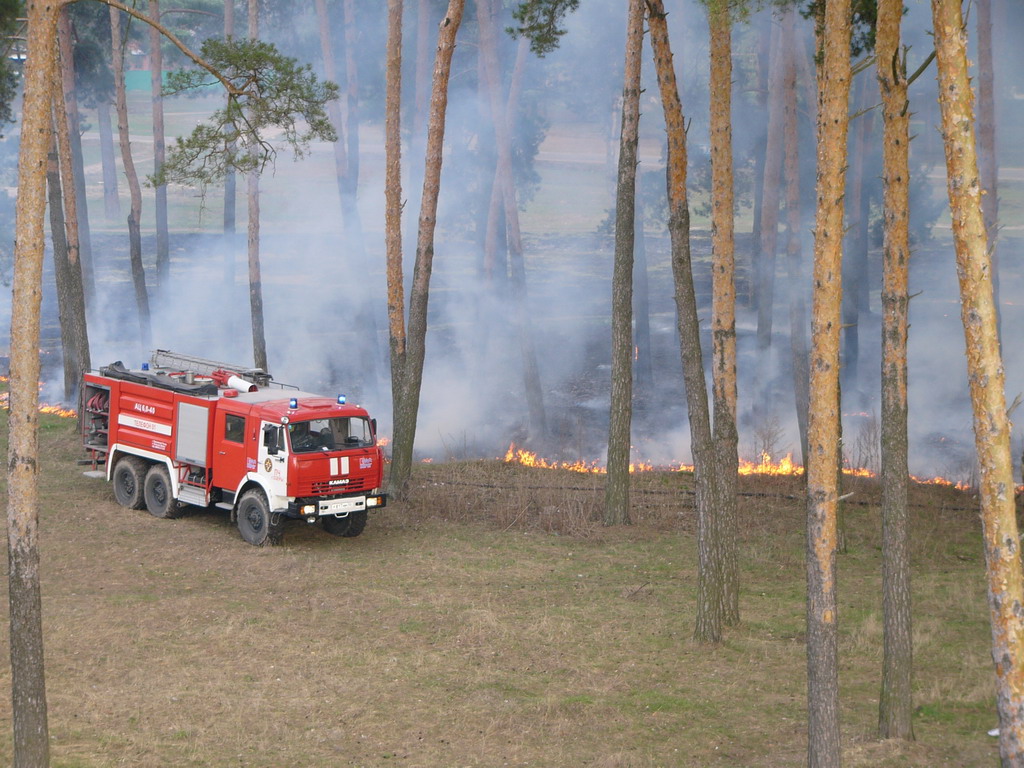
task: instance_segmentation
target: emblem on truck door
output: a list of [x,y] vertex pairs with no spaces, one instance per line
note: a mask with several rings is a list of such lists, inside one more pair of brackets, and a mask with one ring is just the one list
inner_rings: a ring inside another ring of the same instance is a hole
[[267,458],[264,463],[264,468],[267,473],[271,472],[272,468],[272,462],[270,458]]

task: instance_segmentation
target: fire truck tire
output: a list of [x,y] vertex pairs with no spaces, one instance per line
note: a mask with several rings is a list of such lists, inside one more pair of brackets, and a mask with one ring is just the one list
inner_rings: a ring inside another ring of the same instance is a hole
[[271,514],[268,503],[262,491],[253,489],[244,493],[239,502],[237,510],[237,526],[242,537],[245,541],[254,546],[275,545],[280,543],[283,533],[283,523],[279,516]]
[[173,518],[179,516],[179,507],[172,494],[172,488],[167,468],[161,464],[153,464],[149,469],[145,477],[144,490],[145,507],[155,517],[163,519]]
[[144,460],[135,456],[124,456],[117,461],[113,471],[112,480],[115,499],[120,505],[132,509],[141,509],[145,506],[144,491],[144,480],[147,466]]
[[367,512],[363,509],[362,511],[352,512],[345,517],[340,518],[332,516],[327,516],[322,519],[322,524],[325,530],[332,535],[344,537],[355,537],[360,535],[363,531],[367,521]]

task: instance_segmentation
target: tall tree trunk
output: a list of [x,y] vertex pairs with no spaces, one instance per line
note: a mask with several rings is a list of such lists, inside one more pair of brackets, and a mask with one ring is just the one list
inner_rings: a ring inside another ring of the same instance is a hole
[[10,643],[13,741],[13,765],[17,768],[35,768],[49,764],[48,720],[45,683],[38,540],[38,402],[40,318],[47,160],[51,142],[51,103],[56,70],[54,43],[60,4],[31,0],[27,3],[28,31],[16,206],[15,245],[11,323],[7,479],[7,511]]
[[785,153],[784,173],[786,196],[787,234],[787,263],[790,337],[794,397],[801,451],[801,465],[806,466],[808,454],[807,437],[807,419],[809,392],[809,370],[805,289],[807,283],[804,269],[801,238],[802,234],[799,153],[799,136],[795,18],[795,9],[790,7],[783,12],[781,33],[786,54],[784,80],[785,102],[784,121]]
[[90,360],[87,327],[85,294],[76,202],[77,192],[74,177],[75,164],[65,102],[59,99],[61,92],[55,89],[54,117],[59,180],[62,193],[57,202],[58,208],[67,214],[62,224],[66,233],[65,262],[58,273],[55,241],[55,271],[58,275],[58,295],[60,299],[61,332],[65,381],[64,386],[65,402],[74,403],[83,371],[90,367]]
[[961,308],[980,477],[981,512],[996,679],[996,700],[1000,724],[1000,753],[1003,766],[1024,766],[1024,616],[1019,608],[1024,602],[1018,530],[1014,502],[1014,482],[1010,449],[1010,428],[1006,410],[1003,369],[997,331],[997,319],[982,209],[973,120],[973,96],[970,85],[960,0],[932,0],[941,114],[953,232],[960,286]]
[[[233,289],[235,282],[235,240],[237,221],[236,209],[237,205],[237,176],[234,169],[229,167],[225,173],[224,186],[223,228],[224,234],[224,281],[229,291]],[[235,13],[234,0],[226,0],[224,7],[224,33],[225,39],[230,40],[235,36]]]
[[[247,192],[248,206],[247,239],[249,290],[254,362],[255,367],[269,370],[266,344],[260,257],[260,192],[258,171],[252,171],[247,174]],[[259,0],[248,0],[248,36],[250,40],[257,40],[259,36]]]
[[839,444],[839,344],[842,286],[843,201],[849,116],[851,11],[850,0],[827,0],[817,22],[818,74],[817,205],[815,228],[811,330],[812,341],[808,430],[807,593],[808,731],[808,765],[817,768],[840,765],[840,730],[839,726],[836,569]]
[[[163,68],[161,45],[162,35],[156,27],[151,26],[149,30],[152,103],[152,113],[154,148],[154,171],[159,172],[166,159],[166,151],[162,92],[163,80],[162,76]],[[156,270],[157,286],[167,287],[170,271],[167,186],[163,184],[155,187],[155,216]],[[156,22],[160,22],[160,13],[159,0],[149,0],[149,14]]]
[[511,271],[512,298],[523,363],[524,392],[526,397],[531,435],[540,440],[546,439],[547,428],[543,396],[532,329],[528,311],[525,266],[517,200],[512,163],[512,144],[510,118],[518,96],[518,84],[521,80],[523,61],[517,57],[518,71],[514,73],[513,83],[508,100],[508,111],[501,97],[500,75],[495,28],[489,0],[478,0],[477,5],[481,55],[495,134],[497,157],[495,184],[501,195]]
[[655,64],[665,119],[668,144],[667,167],[667,184],[669,207],[669,223],[680,348],[690,425],[691,445],[695,469],[698,536],[698,599],[694,638],[700,642],[717,642],[721,639],[723,595],[723,554],[717,517],[720,510],[714,473],[712,434],[702,359],[699,324],[692,271],[689,235],[689,214],[686,188],[687,162],[685,122],[675,76],[663,0],[647,0],[648,18]]
[[978,115],[977,137],[978,145],[978,160],[984,197],[982,203],[985,226],[992,263],[992,277],[994,296],[998,317],[1000,290],[998,244],[999,201],[998,180],[999,167],[996,137],[996,105],[995,101],[992,0],[977,0],[977,11],[978,101],[977,105]]
[[429,288],[434,251],[434,236],[443,152],[443,144],[448,95],[448,84],[457,31],[461,24],[465,0],[449,0],[447,11],[440,24],[428,124],[424,177],[412,287],[410,295],[408,328],[400,398],[395,408],[393,447],[389,489],[398,498],[404,497],[410,477],[425,353]]
[[635,187],[638,158],[639,107],[645,9],[642,0],[630,0],[628,7],[619,155],[615,215],[615,250],[612,280],[611,391],[604,520],[605,525],[629,524],[630,520],[629,505],[631,427],[632,411],[632,360],[633,356],[632,319],[632,292],[633,254],[635,231]]
[[392,394],[394,419],[399,415],[406,349],[401,213],[403,207],[401,176],[401,65],[403,0],[388,0],[386,57],[385,78],[386,82],[385,105],[385,242]]
[[727,2],[717,2],[708,5],[710,48],[710,128],[712,191],[712,343],[714,478],[719,483],[718,498],[720,506],[716,516],[723,555],[722,574],[723,620],[726,625],[739,624],[739,574],[736,531],[736,493],[738,469],[737,392],[737,366],[735,321],[736,293],[735,288],[734,189],[731,122],[732,55],[730,6]]
[[120,17],[120,11],[111,6],[110,13],[113,59],[113,69],[116,92],[116,106],[118,118],[118,128],[123,167],[129,185],[131,204],[128,220],[130,260],[133,283],[139,318],[142,350],[149,349],[151,345],[151,324],[149,302],[142,256],[141,235],[141,190],[131,151],[123,66],[123,53]]
[[48,203],[55,278],[63,357],[64,383],[64,397],[66,403],[74,403],[78,380],[82,372],[73,335],[72,304],[73,280],[66,227],[57,146],[54,139],[48,159],[47,173]]
[[97,119],[100,147],[104,197],[104,215],[108,222],[113,222],[119,220],[121,216],[118,182],[113,139],[113,132],[110,114],[111,105],[108,96],[104,93],[99,97],[97,107]]
[[901,50],[902,0],[879,0],[876,33],[877,76],[882,102],[883,131],[884,229],[882,309],[883,313],[881,389],[882,404],[881,435],[882,510],[883,670],[879,709],[879,735],[883,738],[913,739],[912,714],[912,622],[908,508],[907,359],[910,243],[909,238],[909,108],[906,63]]
[[73,57],[73,33],[67,7],[63,7],[58,23],[59,64],[61,69],[63,100],[67,130],[60,132],[67,137],[73,174],[73,207],[66,207],[69,214],[74,213],[81,275],[86,303],[91,303],[95,293],[95,287],[87,197],[81,141],[81,131],[75,82],[75,73]]

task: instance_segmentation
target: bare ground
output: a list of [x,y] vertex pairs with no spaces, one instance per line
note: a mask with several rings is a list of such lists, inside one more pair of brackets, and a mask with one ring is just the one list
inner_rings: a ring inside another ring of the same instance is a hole
[[[378,512],[359,539],[336,539],[298,522],[288,528],[284,546],[257,550],[243,543],[223,513],[197,510],[170,522],[117,507],[106,484],[80,475],[72,423],[44,419],[41,521],[48,696],[53,766],[525,766],[796,766],[805,764],[805,712],[802,500],[799,480],[747,478],[741,499],[742,620],[716,648],[692,643],[696,559],[690,475],[655,471],[634,476],[634,526],[600,527],[601,477],[482,461],[418,466],[413,499]],[[996,741],[984,733],[995,724],[982,560],[975,499],[949,488],[919,487],[914,489],[915,744],[881,742],[874,737],[881,663],[880,550],[876,484],[850,480],[855,495],[846,508],[848,552],[840,558],[841,688],[845,764],[855,766],[988,766],[997,763]],[[0,760],[11,762],[10,729],[0,730]],[[9,697],[1,698],[0,715],[9,724]]]

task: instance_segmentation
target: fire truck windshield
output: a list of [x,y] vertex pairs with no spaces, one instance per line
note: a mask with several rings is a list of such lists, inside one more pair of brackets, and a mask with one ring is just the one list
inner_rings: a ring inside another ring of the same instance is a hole
[[374,444],[369,419],[357,417],[331,417],[333,418],[316,419],[289,423],[287,428],[292,453],[307,453],[311,452],[340,450],[348,448],[368,447]]

